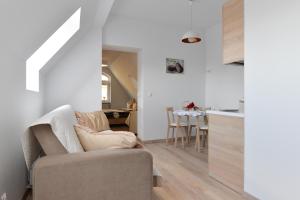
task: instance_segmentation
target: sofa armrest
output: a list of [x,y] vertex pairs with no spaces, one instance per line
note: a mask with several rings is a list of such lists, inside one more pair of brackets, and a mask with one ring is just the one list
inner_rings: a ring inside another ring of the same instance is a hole
[[33,170],[33,200],[122,200],[151,200],[152,196],[153,166],[151,154],[145,150],[137,149],[123,150],[105,150],[55,156],[49,156],[39,159],[35,164]]

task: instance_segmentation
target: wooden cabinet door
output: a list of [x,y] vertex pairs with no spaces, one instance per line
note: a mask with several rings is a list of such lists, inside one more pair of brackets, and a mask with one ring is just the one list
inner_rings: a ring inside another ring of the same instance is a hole
[[209,175],[227,186],[240,193],[243,193],[244,185],[244,118],[209,114],[209,140],[208,149]]
[[242,0],[232,0],[224,4],[223,9],[223,63],[226,64],[242,62],[244,61],[244,1]]

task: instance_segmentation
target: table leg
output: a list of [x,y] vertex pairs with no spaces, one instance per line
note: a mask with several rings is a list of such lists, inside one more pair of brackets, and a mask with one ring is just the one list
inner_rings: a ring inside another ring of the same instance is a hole
[[166,144],[168,144],[169,140],[169,139],[170,125],[169,127],[168,125],[167,131]]
[[172,142],[174,142],[175,138],[175,128],[173,126],[172,131]]
[[181,127],[181,129],[182,133],[181,131],[182,135],[181,139],[183,148],[185,147],[185,141],[184,140],[185,136],[184,132],[186,131],[184,127]]
[[176,148],[177,146],[177,141],[179,134],[178,133],[180,130],[180,120],[181,118],[178,114],[176,122],[176,128],[175,139],[175,143],[174,144]]
[[199,130],[196,126],[196,135],[195,148],[197,152],[199,148],[198,144],[199,146],[200,143],[200,137]]
[[200,150],[203,150],[205,146],[205,139],[206,141],[205,131],[202,131],[203,135],[202,133],[201,146],[200,148],[199,146]]

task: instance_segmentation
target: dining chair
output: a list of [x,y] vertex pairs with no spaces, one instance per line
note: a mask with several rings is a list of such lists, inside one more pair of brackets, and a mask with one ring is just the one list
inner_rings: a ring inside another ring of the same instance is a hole
[[[191,139],[191,135],[194,128],[196,132],[197,124],[195,121],[191,123],[189,123],[188,132],[188,143],[190,143]],[[206,108],[200,107],[196,110],[201,111],[205,111],[211,108]]]
[[[175,122],[175,117],[173,113],[174,111],[173,107],[167,107],[166,110],[167,111],[168,127],[167,131],[166,144],[170,143],[169,142],[169,138],[170,130],[172,130],[172,141],[174,138],[174,132],[175,134],[175,147],[177,146],[177,142],[178,136],[179,131],[181,131],[181,139],[182,145],[184,148],[184,142],[185,144],[184,137],[185,137],[183,132],[185,132],[186,136],[187,139],[188,137],[188,124],[184,122],[182,122],[182,118],[179,116],[178,115],[176,120]],[[175,131],[176,128],[176,133]]]
[[[200,146],[205,147],[206,143],[207,143],[208,135],[208,117],[206,116],[197,116],[196,119],[196,135],[195,150],[199,152],[201,148],[202,147]],[[202,121],[203,123],[200,122]]]

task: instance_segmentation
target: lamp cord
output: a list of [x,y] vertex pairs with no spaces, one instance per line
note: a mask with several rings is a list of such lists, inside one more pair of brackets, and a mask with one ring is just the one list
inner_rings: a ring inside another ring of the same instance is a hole
[[193,18],[193,11],[192,7],[193,1],[191,0],[190,1],[189,5],[190,3],[190,29],[192,32]]

